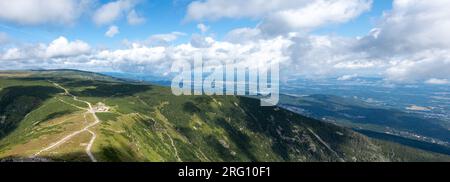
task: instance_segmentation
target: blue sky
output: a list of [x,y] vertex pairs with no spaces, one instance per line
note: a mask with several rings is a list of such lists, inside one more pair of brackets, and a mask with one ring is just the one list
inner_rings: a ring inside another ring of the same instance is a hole
[[[153,1],[141,1],[135,10],[146,19],[144,24],[136,25],[128,25],[125,17],[120,18],[112,24],[119,27],[120,33],[113,38],[105,37],[104,34],[108,29],[108,25],[97,25],[91,21],[91,17],[87,16],[82,16],[80,20],[71,25],[48,25],[30,26],[17,24],[13,22],[4,21],[0,21],[0,31],[6,33],[14,39],[25,42],[49,42],[60,36],[66,37],[69,39],[80,39],[92,45],[119,47],[124,39],[133,40],[140,40],[145,39],[155,34],[163,34],[171,32],[183,32],[188,35],[201,32],[197,28],[197,23],[203,23],[210,27],[209,33],[220,40],[228,32],[236,28],[247,27],[256,27],[260,21],[258,18],[243,18],[233,19],[229,18],[213,21],[184,21],[187,7],[191,2],[190,0],[155,0]],[[378,0],[373,2],[371,10],[352,20],[343,24],[332,24],[313,31],[317,34],[332,34],[344,36],[364,36],[374,27],[377,21],[384,12],[392,8],[392,0]],[[176,43],[188,42],[190,38],[189,36],[182,36]],[[104,4],[112,1],[102,0],[96,4]]]
[[[80,39],[94,45],[114,45],[121,44],[123,39],[136,40],[140,40],[145,39],[155,34],[162,34],[176,31],[189,34],[196,33],[200,33],[196,27],[198,22],[183,22],[186,12],[186,7],[190,1],[184,0],[178,0],[174,1],[166,0],[157,0],[155,1],[141,1],[136,9],[146,20],[144,24],[130,26],[123,17],[113,24],[120,28],[120,34],[113,38],[104,37],[104,33],[108,30],[108,26],[103,25],[99,26],[92,22],[90,16],[85,16],[73,25],[64,26],[52,25],[26,26],[9,22],[0,21],[0,31],[5,32],[15,39],[28,42],[49,42],[60,36],[64,36],[70,39]],[[227,20],[210,22],[211,29],[217,36],[221,36],[231,29],[238,27],[254,26],[257,24],[257,20],[240,19],[242,20]],[[189,41],[188,37],[183,37],[180,41]],[[101,1],[103,4],[112,1]]]
[[[447,9],[450,5],[450,1],[436,0],[298,0],[164,0],[30,0],[0,0],[0,69],[61,68],[75,68],[92,71],[146,72],[157,75],[166,75],[170,70],[170,65],[177,59],[190,59],[197,52],[201,52],[210,59],[229,60],[244,58],[243,65],[270,65],[271,61],[279,63],[284,75],[289,78],[302,77],[332,77],[355,78],[359,76],[377,76],[393,82],[422,82],[432,84],[450,84],[450,41],[450,14]],[[203,32],[197,27],[201,25],[206,28]]]
[[335,34],[345,36],[349,36],[353,37],[358,36],[363,36],[367,34],[372,28],[374,28],[382,16],[384,12],[392,10],[392,0],[375,0],[372,5],[371,11],[365,13],[353,20],[344,24],[327,27],[317,31],[317,33],[324,34]]

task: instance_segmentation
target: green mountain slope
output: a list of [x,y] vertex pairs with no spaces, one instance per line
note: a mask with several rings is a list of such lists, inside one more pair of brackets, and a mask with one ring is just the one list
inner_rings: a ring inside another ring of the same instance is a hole
[[384,108],[379,106],[375,106],[356,99],[327,95],[313,95],[301,97],[282,95],[280,100],[281,104],[289,108],[304,110],[306,113],[310,113],[311,117],[318,118],[327,118],[350,126],[367,128],[377,131],[383,131],[389,128],[398,131],[413,133],[418,135],[436,139],[447,142],[450,142],[450,133],[448,129],[439,123],[445,123],[436,119],[431,119],[415,114],[409,113],[394,109]]
[[260,107],[258,100],[243,97],[225,96],[173,96],[169,88],[151,85],[126,82],[105,76],[92,73],[67,70],[56,71],[4,72],[0,73],[0,116],[7,116],[0,126],[0,158],[4,161],[164,161],[450,161],[449,156],[431,153],[377,140],[367,138],[348,129],[304,117],[278,107]]
[[418,114],[410,113],[390,108],[373,105],[353,98],[346,98],[329,95],[322,95],[298,96],[280,95],[280,106],[287,109],[302,115],[347,127],[353,128],[356,131],[370,137],[386,140],[429,151],[450,155],[450,148],[445,142],[449,142],[450,132],[442,123],[445,123],[434,118],[427,118]]

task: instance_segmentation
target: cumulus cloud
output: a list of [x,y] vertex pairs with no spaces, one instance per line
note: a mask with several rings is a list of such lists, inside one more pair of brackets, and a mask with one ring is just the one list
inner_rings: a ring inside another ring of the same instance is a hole
[[[217,20],[223,18],[251,18],[260,20],[261,22],[256,28],[241,28],[230,31],[225,37],[225,41],[235,44],[250,43],[256,43],[262,40],[267,40],[282,35],[282,39],[286,40],[290,44],[283,54],[289,57],[289,61],[283,65],[283,73],[289,75],[303,76],[308,75],[333,75],[346,74],[349,72],[365,72],[371,74],[377,73],[384,65],[381,61],[376,58],[372,58],[367,53],[354,51],[357,44],[358,40],[354,38],[345,38],[333,36],[323,36],[305,35],[305,33],[319,27],[337,23],[343,23],[352,19],[369,10],[372,4],[372,0],[321,0],[315,1],[301,0],[297,1],[285,0],[270,1],[258,0],[239,1],[235,0],[208,0],[204,1],[195,1],[190,4],[187,11],[186,20]],[[207,47],[208,45],[203,36],[193,36],[190,44],[200,47]]]
[[136,0],[118,0],[116,1],[110,2],[103,5],[95,11],[93,17],[93,21],[98,25],[103,25],[110,24],[127,14],[128,14],[128,21],[130,24],[137,23],[142,20],[142,18],[138,16],[133,8],[137,5],[138,1]]
[[80,40],[70,41],[64,37],[60,37],[52,41],[49,45],[43,44],[29,45],[19,48],[16,47],[7,49],[1,56],[1,60],[16,60],[21,61],[28,59],[39,60],[43,60],[55,58],[68,57],[78,56],[80,55],[89,54],[92,48],[86,43]]
[[[450,33],[446,32],[450,19],[450,14],[444,8],[450,6],[450,2],[438,0],[423,2],[419,0],[395,0],[391,11],[385,13],[375,28],[362,38],[341,37],[332,35],[310,35],[302,33],[293,33],[287,34],[277,33],[273,35],[281,35],[292,43],[287,54],[289,58],[289,64],[284,65],[283,73],[292,76],[328,76],[351,75],[382,76],[392,81],[403,82],[419,82],[426,81],[432,78],[445,79],[450,79],[448,72],[450,68],[450,46],[449,39]],[[264,19],[262,24],[256,28],[242,28],[233,30],[226,36],[226,40],[233,43],[252,42],[269,38],[264,33],[264,21],[268,23],[268,19]],[[276,27],[288,26],[285,21],[282,25],[270,24]],[[313,22],[320,22],[318,19]]]
[[94,54],[92,60],[110,64],[115,68],[123,71],[144,72],[151,74],[156,73],[163,75],[167,74],[170,70],[171,65],[174,60],[180,60],[193,61],[195,53],[202,53],[203,59],[207,61],[220,61],[224,63],[230,63],[230,61],[236,61],[237,64],[248,67],[260,66],[262,68],[266,68],[275,62],[281,63],[289,59],[283,54],[289,45],[289,41],[281,38],[266,40],[257,43],[237,44],[213,40],[211,37],[208,37],[210,44],[206,47],[201,47],[190,44],[182,44],[174,46],[157,46],[151,47],[135,43],[128,48],[111,51],[107,50]]
[[128,61],[135,63],[137,65],[145,63],[146,64],[150,64],[164,59],[166,52],[166,48],[162,47],[149,47],[134,43],[131,47],[127,49],[112,50],[107,50],[101,51],[94,56],[96,59],[101,60],[110,61],[114,63],[124,63]]
[[365,37],[362,48],[372,50],[378,52],[386,52],[390,54],[400,54],[420,51],[431,48],[444,49],[450,47],[450,33],[446,30],[450,30],[450,12],[447,10],[450,3],[449,1],[441,0],[432,0],[428,1],[414,0],[395,0],[393,3],[393,9],[383,17],[377,28],[374,29],[370,36]]
[[14,61],[16,66],[23,64],[29,67],[59,68],[76,67],[80,69],[106,71],[104,70],[112,69],[130,72],[141,72],[151,74],[165,75],[170,72],[170,68],[174,60],[180,60],[193,61],[195,53],[202,53],[204,60],[208,61],[212,60],[226,63],[235,62],[241,66],[266,68],[275,63],[284,63],[289,59],[285,54],[286,50],[290,44],[290,41],[280,37],[272,39],[242,44],[234,44],[222,41],[217,41],[210,37],[204,37],[209,44],[207,47],[203,47],[189,43],[170,46],[148,46],[143,44],[135,43],[126,48],[113,50],[91,50],[88,45],[80,41],[69,42],[65,37],[60,37],[48,45],[44,44],[40,44],[25,48],[17,48],[11,49],[2,53],[1,60],[9,62]]
[[364,0],[335,0],[331,1],[323,0],[318,0],[301,7],[281,10],[270,15],[265,19],[261,25],[262,29],[271,34],[277,34],[285,32],[302,31],[308,31],[324,25],[346,22],[369,10],[371,6],[372,1]]
[[[135,43],[126,48],[114,50],[90,50],[89,46],[81,41],[70,41],[60,38],[59,45],[52,47],[68,50],[55,52],[51,54],[46,51],[54,42],[49,45],[41,44],[26,48],[7,49],[1,55],[2,60],[24,60],[30,62],[30,54],[53,65],[98,65],[98,67],[111,67],[125,71],[146,71],[166,73],[172,62],[179,59],[191,59],[196,52],[201,52],[206,59],[227,60],[238,60],[241,65],[270,65],[272,59],[281,64],[282,74],[291,78],[298,76],[308,77],[331,76],[344,80],[350,79],[356,76],[382,76],[392,81],[405,82],[417,82],[431,84],[443,84],[450,80],[450,41],[450,34],[446,30],[450,29],[450,14],[445,8],[450,6],[450,1],[436,0],[423,1],[419,0],[394,0],[393,9],[384,13],[372,31],[362,37],[343,37],[335,35],[316,35],[303,31],[330,24],[346,22],[368,10],[372,2],[368,0],[325,0],[311,1],[301,0],[297,1],[285,0],[272,1],[250,0],[246,1],[228,0],[207,0],[191,2],[185,19],[192,20],[214,20],[222,18],[254,18],[262,21],[255,27],[245,27],[232,30],[226,34],[224,40],[217,40],[204,34],[193,34],[189,43],[174,45],[170,44],[185,34],[177,32],[154,35],[147,40],[140,43]],[[132,11],[132,7],[125,11],[120,10],[123,14]],[[206,32],[205,27],[198,25],[201,31]]]
[[[87,0],[16,0],[12,1],[8,0],[0,0],[0,20],[3,21],[10,22],[21,25],[61,24],[66,25],[75,23],[82,15],[88,12],[95,7],[95,1]],[[110,24],[122,17],[126,15],[127,22],[131,25],[136,25],[144,22],[146,18],[139,16],[134,7],[141,1],[137,0],[116,0],[118,1],[109,2],[100,6],[99,8],[94,11],[92,19],[97,25],[105,25]]]
[[35,25],[48,23],[59,24],[71,24],[78,19],[85,9],[90,5],[91,1],[83,0],[16,0],[12,1],[8,0],[0,0],[0,20],[6,21],[18,24],[25,25]]
[[179,38],[179,37],[187,35],[185,33],[179,32],[171,32],[173,33],[163,34],[159,34],[153,35],[148,39],[147,43],[151,45],[157,45],[164,46],[168,45]]
[[107,31],[106,33],[105,31],[105,36],[109,37],[111,38],[120,33],[119,29],[118,27],[113,25],[114,26],[110,26]]
[[45,54],[47,58],[59,57],[63,57],[74,56],[89,53],[90,49],[91,49],[89,45],[83,41],[77,40],[70,42],[64,37],[59,37],[50,43],[46,49]]
[[206,1],[196,1],[191,3],[188,7],[186,20],[215,20],[223,18],[249,18],[262,19],[261,30],[269,34],[276,34],[301,31],[308,31],[315,28],[332,23],[341,23],[346,22],[358,16],[364,12],[370,10],[372,2],[371,0],[319,0],[315,1],[303,0],[294,1],[288,0],[267,1],[263,0],[249,0],[244,2],[236,0],[208,0]]
[[411,55],[403,55],[391,58],[390,65],[386,72],[386,76],[390,79],[396,81],[410,82],[411,81],[420,81],[425,80],[431,78],[450,78],[449,72],[450,68],[450,52],[446,50],[426,50],[416,53],[411,53]]
[[395,0],[393,3],[393,9],[384,15],[378,26],[371,31],[368,36],[361,39],[355,47],[355,51],[365,52],[372,57],[377,57],[384,60],[390,64],[386,71],[386,75],[390,80],[405,81],[422,81],[431,78],[450,78],[448,71],[450,68],[450,46],[450,33],[446,30],[450,29],[450,13],[446,7],[450,6],[450,1],[436,0],[423,1],[417,0]]
[[357,45],[358,39],[354,38],[348,38],[336,36],[299,35],[293,35],[290,37],[286,37],[294,43],[289,48],[289,52],[287,53],[291,59],[284,72],[293,76],[304,76],[308,77],[327,76],[335,76],[353,74],[367,75],[376,76],[386,65],[384,61],[377,58],[373,58],[368,54],[364,52],[354,51],[354,47]]
[[24,56],[18,48],[9,48],[11,49],[7,49],[5,53],[1,56],[2,60],[14,60],[23,59],[24,57]]
[[445,85],[450,83],[450,81],[446,79],[442,79],[432,78],[424,82],[427,84],[438,85]]

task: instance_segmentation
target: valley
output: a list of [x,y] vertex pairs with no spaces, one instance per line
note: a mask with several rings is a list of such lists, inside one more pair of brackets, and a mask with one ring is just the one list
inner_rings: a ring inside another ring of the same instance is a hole
[[33,161],[128,162],[179,162],[198,161],[205,162],[218,161],[296,161],[300,162],[325,161],[450,161],[450,156],[427,151],[368,137],[346,128],[306,117],[277,106],[271,107],[260,107],[258,100],[244,97],[226,96],[173,96],[170,88],[138,82],[127,81],[95,73],[66,70],[48,70],[50,71],[3,72],[0,77],[0,115],[6,117],[5,121],[0,127],[0,161]]

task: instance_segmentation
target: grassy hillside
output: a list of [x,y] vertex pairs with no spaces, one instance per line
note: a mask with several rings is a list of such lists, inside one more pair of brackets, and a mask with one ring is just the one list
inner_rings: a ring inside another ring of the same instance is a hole
[[126,82],[105,76],[86,72],[80,72],[68,70],[60,71],[56,71],[5,72],[0,73],[0,116],[6,116],[6,120],[0,126],[0,157],[4,160],[65,161],[417,161],[450,161],[449,156],[430,153],[390,143],[370,139],[347,129],[304,117],[278,107],[260,107],[258,100],[243,97],[225,96],[173,96],[169,88]]

